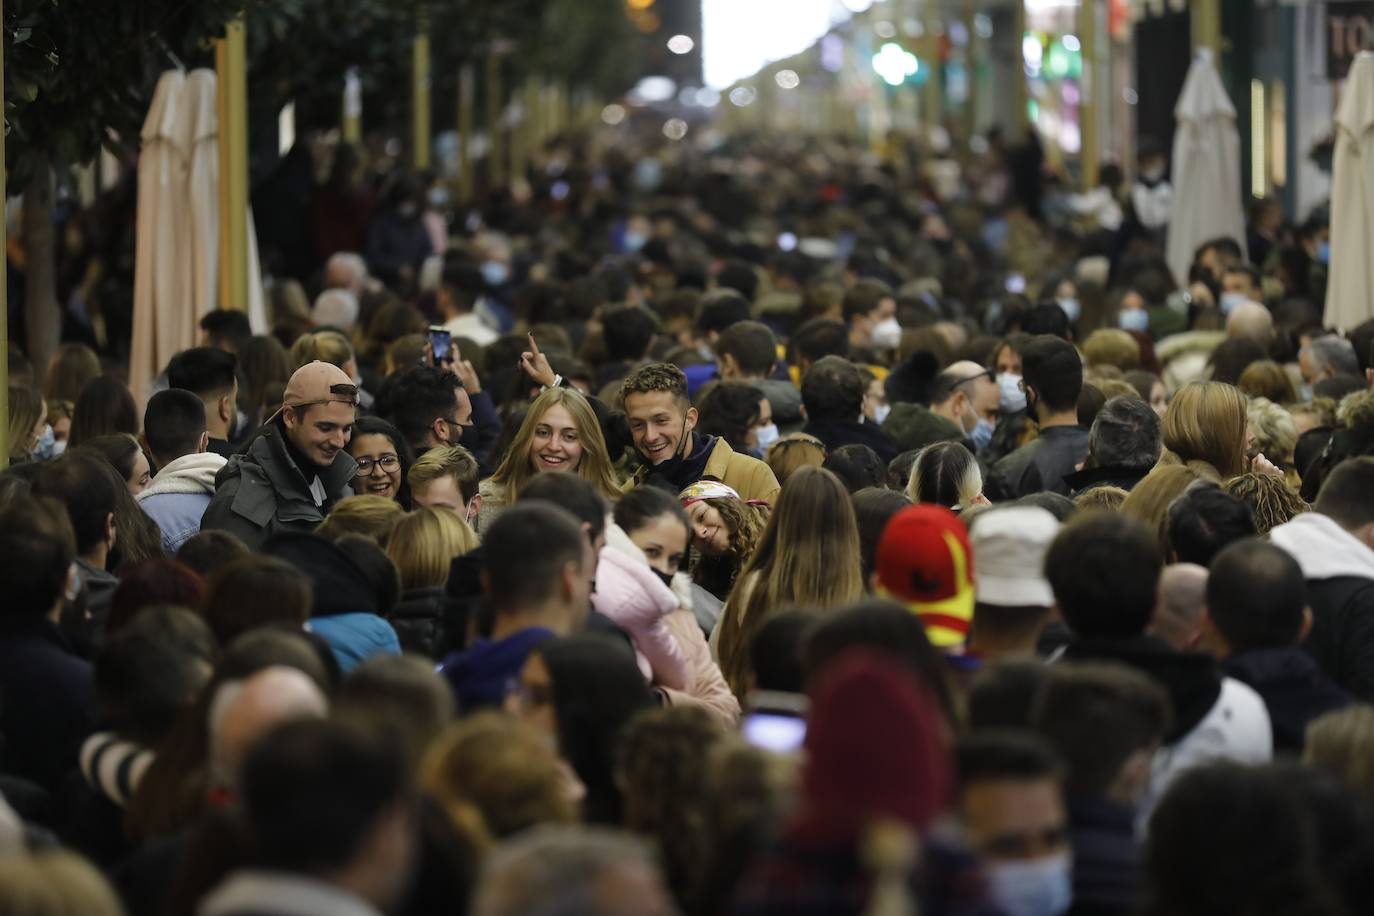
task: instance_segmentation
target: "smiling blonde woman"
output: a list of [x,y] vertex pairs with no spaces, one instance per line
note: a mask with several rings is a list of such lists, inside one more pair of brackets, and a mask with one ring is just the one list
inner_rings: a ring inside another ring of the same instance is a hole
[[603,498],[611,502],[618,498],[620,491],[597,416],[584,396],[571,389],[552,387],[540,394],[530,406],[505,456],[493,475],[482,483],[479,491],[482,499],[476,523],[478,534],[482,533],[503,509],[517,500],[520,492],[536,474],[549,471],[565,471],[577,474],[592,484]]

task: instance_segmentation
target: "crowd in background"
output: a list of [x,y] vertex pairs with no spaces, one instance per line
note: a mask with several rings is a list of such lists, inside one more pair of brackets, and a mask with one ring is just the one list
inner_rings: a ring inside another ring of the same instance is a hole
[[759,914],[1356,914],[1374,899],[1374,322],[1340,331],[1322,325],[1328,229],[1320,212],[1295,226],[1272,200],[1256,202],[1246,238],[1207,241],[1184,278],[1168,270],[1168,161],[1147,142],[1131,172],[1105,165],[1099,188],[1076,193],[1029,141],[990,137],[965,156],[943,138],[892,137],[877,153],[848,142],[741,136],[667,147],[559,138],[507,192],[466,209],[437,180],[374,168],[350,148],[297,147],[266,185],[258,211],[272,325],[256,335],[241,310],[205,314],[200,344],[171,358],[146,405],[134,402],[117,359],[118,296],[64,298],[69,339],[47,367],[10,351],[10,465],[0,489],[0,914]]

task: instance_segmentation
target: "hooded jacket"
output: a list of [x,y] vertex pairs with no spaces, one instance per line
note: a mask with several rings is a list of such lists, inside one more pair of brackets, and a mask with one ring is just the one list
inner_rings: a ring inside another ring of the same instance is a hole
[[403,651],[421,654],[432,659],[442,658],[448,645],[447,624],[451,614],[451,600],[443,587],[431,587],[407,590],[388,618],[398,637]]
[[1173,711],[1173,726],[1153,762],[1151,782],[1137,812],[1137,824],[1147,823],[1149,815],[1177,774],[1189,768],[1215,760],[1230,760],[1245,764],[1268,763],[1273,757],[1273,739],[1269,715],[1261,697],[1246,684],[1222,675],[1214,659],[1201,653],[1179,652],[1155,637],[1142,635],[1135,637],[1080,639],[1066,647],[1063,657],[1069,660],[1105,660],[1121,663],[1147,674],[1169,694]]
[[690,683],[685,655],[665,622],[666,617],[678,608],[679,600],[671,588],[658,578],[641,551],[618,525],[610,521],[606,528],[607,545],[600,552],[592,603],[594,608],[626,631],[634,644],[639,667],[647,682],[680,690],[687,689]]
[[1307,582],[1309,604],[1313,613],[1313,625],[1304,645],[1326,675],[1340,687],[1362,700],[1374,700],[1374,551],[1332,519],[1316,512],[1304,513],[1270,531],[1270,541],[1296,558]]
[[551,629],[533,626],[499,640],[477,639],[467,650],[452,653],[441,662],[437,670],[448,681],[454,692],[460,713],[465,714],[484,708],[499,708],[512,684],[517,679],[530,653],[540,644],[557,636]]
[[1350,696],[1332,683],[1320,670],[1312,657],[1296,646],[1250,650],[1234,654],[1222,662],[1223,672],[1253,687],[1264,700],[1271,719],[1276,750],[1299,753],[1304,749],[1306,729],[1310,722],[1327,712],[1343,708],[1352,702]]
[[162,533],[162,543],[165,553],[174,554],[185,541],[199,532],[202,519],[216,490],[216,476],[227,463],[225,458],[213,452],[182,455],[164,466],[137,499],[144,512],[156,522]]
[[362,566],[336,545],[317,535],[285,532],[273,537],[265,547],[265,552],[295,566],[311,579],[313,589],[312,616],[307,628],[327,641],[345,675],[368,657],[379,654],[401,654],[401,647],[394,627],[380,616],[390,610],[397,597],[394,591],[387,597],[381,584],[373,580]]
[[357,463],[344,450],[337,453],[332,463],[318,475],[325,498],[318,504],[311,490],[314,472],[301,470],[288,454],[284,439],[285,433],[279,421],[274,421],[252,442],[245,453],[233,455],[216,476],[216,492],[205,511],[201,526],[205,529],[221,529],[238,536],[250,550],[259,551],[268,537],[279,531],[311,531],[324,519],[335,503],[350,493],[350,484],[357,472]]

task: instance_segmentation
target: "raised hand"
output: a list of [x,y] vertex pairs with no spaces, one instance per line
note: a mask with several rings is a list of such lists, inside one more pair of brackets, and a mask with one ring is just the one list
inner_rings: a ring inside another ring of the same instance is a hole
[[519,368],[523,371],[533,380],[542,386],[549,387],[554,385],[557,378],[547,358],[539,349],[533,335],[529,333],[528,338],[530,349],[522,353],[519,362]]

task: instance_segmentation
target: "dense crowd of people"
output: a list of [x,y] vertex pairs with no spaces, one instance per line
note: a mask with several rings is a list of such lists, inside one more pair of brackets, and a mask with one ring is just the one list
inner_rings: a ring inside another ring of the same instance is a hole
[[273,326],[256,335],[240,310],[205,314],[200,344],[174,356],[141,406],[110,359],[73,340],[42,368],[11,351],[9,467],[0,487],[0,915],[747,914],[1349,914],[1368,911],[1374,890],[1374,322],[1341,332],[1321,325],[1326,229],[1320,214],[1296,227],[1265,201],[1245,238],[1208,241],[1185,278],[1165,265],[1167,162],[1147,143],[1133,185],[1113,165],[1092,194],[1072,194],[1028,144],[989,139],[976,156],[896,136],[877,154],[845,142],[742,137],[694,147],[552,141],[510,193],[463,212],[407,175],[373,181],[352,149],[336,150],[329,179],[263,229]]

